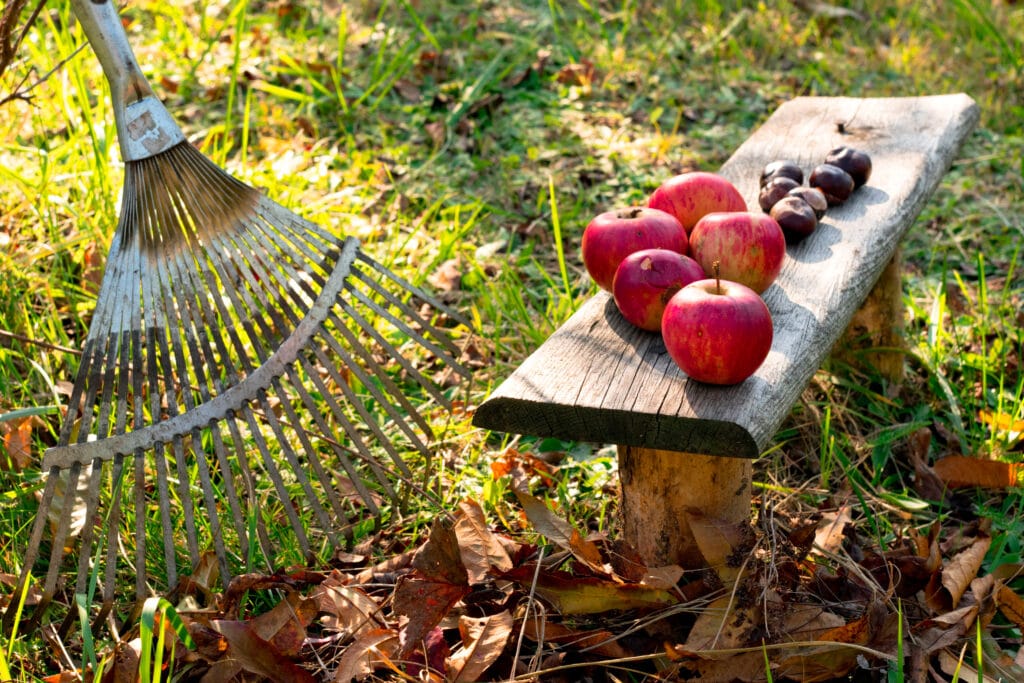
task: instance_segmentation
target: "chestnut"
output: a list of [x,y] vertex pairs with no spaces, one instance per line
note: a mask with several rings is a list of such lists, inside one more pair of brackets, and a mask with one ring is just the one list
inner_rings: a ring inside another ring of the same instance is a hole
[[786,195],[799,197],[805,201],[814,211],[816,218],[820,220],[827,210],[828,205],[825,196],[820,189],[815,187],[801,186],[791,189]]
[[825,158],[824,163],[836,166],[847,172],[853,178],[856,188],[864,185],[869,178],[872,170],[872,163],[869,155],[862,151],[846,146],[840,146],[830,151]]
[[763,170],[760,179],[760,187],[763,187],[774,178],[779,177],[787,177],[793,179],[797,185],[802,184],[804,178],[802,169],[794,162],[789,160],[776,160],[766,165]]
[[818,189],[823,193],[829,206],[834,206],[840,204],[846,200],[854,190],[854,180],[847,172],[836,166],[829,164],[822,164],[814,168],[809,178],[809,185]]
[[761,188],[758,199],[759,205],[765,213],[768,213],[776,202],[785,196],[790,190],[799,186],[799,183],[794,179],[784,176],[776,176]]
[[789,195],[779,200],[771,209],[770,215],[781,227],[786,239],[787,243],[796,243],[813,233],[817,226],[818,220],[814,210],[805,200],[798,196]]

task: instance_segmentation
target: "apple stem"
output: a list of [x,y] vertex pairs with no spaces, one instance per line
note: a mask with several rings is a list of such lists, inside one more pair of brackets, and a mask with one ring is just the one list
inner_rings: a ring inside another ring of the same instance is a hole
[[716,294],[722,294],[720,282],[720,260],[715,260],[712,264],[712,269],[713,275],[716,281]]

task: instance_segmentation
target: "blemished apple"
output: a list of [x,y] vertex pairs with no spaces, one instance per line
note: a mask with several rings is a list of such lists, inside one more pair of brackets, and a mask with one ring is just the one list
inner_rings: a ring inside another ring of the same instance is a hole
[[682,254],[688,253],[688,241],[686,232],[676,218],[666,212],[646,207],[631,207],[602,213],[591,220],[584,230],[581,246],[582,258],[585,266],[592,279],[603,289],[611,291],[616,270],[623,259],[635,251],[652,248],[663,248]]
[[766,290],[776,278],[781,270],[785,256],[786,245],[784,233],[776,220],[764,213],[743,212],[719,212],[706,215],[695,226],[690,236],[690,254],[703,268],[708,276],[712,276],[712,264],[720,262],[720,278],[746,285],[759,294]]
[[705,273],[699,264],[688,256],[666,249],[646,249],[629,254],[620,264],[613,279],[613,295],[615,303],[624,318],[637,327],[654,332],[660,331],[663,312],[668,301],[678,290],[694,281],[704,279]]
[[690,378],[709,384],[722,385],[738,384],[754,374],[764,361],[770,351],[773,335],[773,324],[769,310],[757,292],[742,284],[722,279],[711,278],[697,281],[682,288],[669,301],[663,314],[662,335],[668,354]]
[[747,208],[745,200],[733,184],[723,176],[711,172],[695,171],[681,174],[666,180],[653,192],[648,201],[648,206],[668,212],[677,218],[689,234],[700,219],[705,215],[715,212],[745,211]]

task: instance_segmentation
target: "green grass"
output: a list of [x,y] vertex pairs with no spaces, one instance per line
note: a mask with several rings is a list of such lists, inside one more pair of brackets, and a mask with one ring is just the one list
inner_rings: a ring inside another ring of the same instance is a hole
[[[880,96],[967,92],[981,105],[982,122],[904,242],[908,377],[897,399],[887,395],[878,377],[837,363],[820,372],[758,468],[757,482],[801,490],[810,507],[841,488],[853,491],[869,532],[884,544],[909,524],[923,528],[952,513],[916,496],[905,455],[908,436],[922,426],[935,432],[933,447],[1020,461],[1021,438],[981,422],[981,410],[1024,419],[1024,292],[1020,249],[1024,236],[1024,11],[1018,4],[957,0],[951,3],[851,2],[866,21],[813,17],[791,3],[689,2],[356,2],[337,9],[241,0],[177,8],[147,0],[129,4],[129,34],[147,74],[193,142],[232,173],[318,224],[358,235],[372,254],[416,283],[429,286],[443,263],[456,263],[459,286],[445,297],[479,324],[485,358],[463,400],[476,403],[593,292],[578,257],[579,238],[588,219],[608,207],[639,203],[662,178],[689,168],[715,169],[780,103],[799,95]],[[95,278],[113,232],[123,174],[105,85],[66,8],[53,2],[22,48],[22,58],[0,83],[1,92],[30,70],[47,77],[23,100],[0,107],[0,329],[18,335],[0,338],[0,413],[66,403],[61,383],[73,380],[79,357],[55,347],[80,347],[96,296]],[[580,527],[614,529],[614,459],[598,445],[562,444],[522,437],[511,446],[562,460],[552,495]],[[444,438],[436,473],[445,506],[464,496],[480,497],[500,520],[515,517],[507,487],[490,479],[489,464],[510,442],[476,430],[462,414],[449,424],[438,416]],[[56,440],[59,413],[43,412],[33,433],[36,463],[22,472],[0,472],[0,572],[16,573],[35,505],[36,468],[43,449]],[[1014,492],[965,494],[969,508],[992,519],[998,539],[988,554],[990,566],[1021,561],[1021,497]],[[36,680],[60,666],[38,638],[23,636],[0,647],[0,662],[20,680]],[[436,512],[426,503],[396,524],[397,534],[415,540]],[[370,522],[355,531],[361,540],[375,533]],[[80,666],[88,657],[72,646],[72,663]]]

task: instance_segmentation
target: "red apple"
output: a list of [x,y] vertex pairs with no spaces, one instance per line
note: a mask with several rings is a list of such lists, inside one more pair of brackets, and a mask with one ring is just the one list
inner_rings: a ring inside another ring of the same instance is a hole
[[744,285],[726,280],[704,279],[680,289],[669,301],[665,309],[662,324],[662,335],[669,354],[680,368],[691,378],[706,383],[721,385],[737,384],[752,375],[761,365],[769,353],[773,336],[773,327],[770,312],[758,293]]
[[776,220],[767,214],[743,211],[711,213],[703,217],[694,228],[690,237],[690,254],[704,269],[708,276],[712,275],[712,263],[720,262],[720,277],[746,285],[760,294],[777,278],[784,260],[786,246],[784,233]]
[[701,217],[713,212],[736,211],[746,211],[747,207],[744,199],[734,185],[724,177],[714,173],[696,171],[681,174],[668,179],[655,190],[649,199],[648,206],[668,212],[677,218],[689,234]]
[[602,213],[594,218],[586,227],[583,234],[581,247],[583,262],[592,279],[603,289],[611,291],[616,270],[623,259],[633,252],[650,248],[664,248],[683,254],[687,253],[688,243],[686,232],[675,217],[662,211],[645,207],[632,207]]
[[614,276],[612,292],[618,309],[629,322],[645,330],[656,332],[660,330],[663,311],[669,299],[680,289],[690,283],[704,278],[705,274],[700,265],[690,257],[671,250],[655,248],[633,252],[621,262]]

